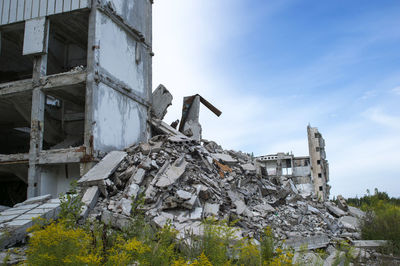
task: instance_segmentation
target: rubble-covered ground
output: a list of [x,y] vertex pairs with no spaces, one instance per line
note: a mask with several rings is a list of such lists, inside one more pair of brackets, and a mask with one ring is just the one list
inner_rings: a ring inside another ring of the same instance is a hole
[[238,220],[237,225],[241,230],[242,236],[256,237],[267,225],[273,228],[278,239],[292,239],[298,237],[323,236],[332,239],[343,237],[357,239],[361,236],[357,232],[357,218],[364,214],[353,207],[345,212],[329,202],[323,203],[318,201],[310,195],[306,196],[299,193],[290,179],[283,179],[276,183],[257,175],[253,158],[249,155],[241,152],[225,151],[213,141],[204,141],[200,144],[188,138],[160,135],[152,138],[149,142],[126,149],[127,154],[114,173],[103,183],[107,185],[90,216],[100,216],[110,212],[120,215],[130,216],[132,200],[138,197],[144,197],[143,209],[148,219],[158,226],[163,226],[169,219],[180,232],[190,228],[197,232],[201,219],[211,216],[231,221]]
[[[145,215],[146,220],[156,227],[162,227],[168,222],[179,232],[178,237],[184,239],[189,234],[201,235],[203,228],[203,218],[213,217],[219,220],[236,221],[237,237],[251,237],[257,243],[263,230],[267,227],[272,228],[276,238],[285,241],[285,245],[293,247],[297,251],[306,249],[313,250],[320,248],[326,250],[327,257],[323,261],[317,253],[308,252],[296,253],[295,260],[308,261],[312,264],[332,265],[338,256],[344,255],[335,244],[346,239],[355,246],[353,252],[358,259],[369,265],[379,265],[383,256],[370,248],[375,248],[382,243],[360,240],[358,219],[364,216],[363,212],[340,201],[338,206],[331,202],[320,202],[313,195],[300,193],[290,179],[284,177],[279,180],[271,180],[258,174],[252,157],[246,153],[224,150],[214,142],[204,140],[200,143],[179,134],[177,135],[159,135],[152,138],[148,142],[133,146],[123,151],[115,151],[110,153],[80,180],[84,206],[81,213],[82,217],[96,219],[121,229],[130,223],[132,214],[132,206],[138,206]],[[21,261],[25,258],[11,249],[7,253],[3,252],[0,256],[8,256],[15,261]]]

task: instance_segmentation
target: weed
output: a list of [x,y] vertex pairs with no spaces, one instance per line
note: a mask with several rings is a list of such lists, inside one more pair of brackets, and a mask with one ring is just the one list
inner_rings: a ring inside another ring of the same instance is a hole
[[81,197],[78,193],[77,188],[77,181],[73,181],[70,186],[71,186],[69,192],[64,194],[60,195],[60,212],[59,217],[63,220],[65,221],[66,225],[72,227],[76,226],[78,219],[79,221],[81,210],[83,204],[81,201]]

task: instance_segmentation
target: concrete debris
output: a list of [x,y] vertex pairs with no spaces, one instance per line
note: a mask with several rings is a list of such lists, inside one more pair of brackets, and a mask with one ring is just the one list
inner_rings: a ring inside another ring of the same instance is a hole
[[348,206],[348,211],[351,216],[356,217],[360,219],[365,217],[365,212],[364,212],[357,208],[356,207]]
[[352,243],[355,247],[364,248],[377,248],[386,244],[387,244],[387,241],[385,240],[353,240]]
[[152,112],[153,116],[158,119],[163,119],[167,112],[167,108],[172,104],[173,97],[171,93],[170,93],[161,83],[153,93],[153,97]]
[[[256,161],[251,155],[245,153],[225,150],[214,142],[205,140],[197,141],[181,134],[171,131],[153,137],[146,143],[142,143],[128,148],[118,158],[119,162],[106,169],[107,174],[100,174],[95,180],[106,180],[104,187],[105,192],[100,195],[95,206],[90,212],[90,217],[100,217],[118,228],[129,221],[134,200],[143,196],[144,204],[138,207],[145,213],[146,219],[159,228],[168,222],[183,236],[186,229],[200,232],[201,220],[207,217],[214,217],[218,219],[239,220],[237,226],[240,230],[240,237],[254,237],[258,239],[264,228],[268,226],[272,227],[277,238],[284,239],[296,249],[305,244],[311,249],[327,247],[331,240],[351,236],[353,240],[360,237],[356,224],[360,213],[349,207],[349,211],[344,211],[331,202],[321,202],[313,193],[305,194],[297,189],[294,182],[286,176],[270,178],[257,174]],[[164,124],[157,122],[154,131],[161,132],[166,128]],[[85,177],[85,180],[93,180],[92,178]],[[85,182],[79,183],[85,187]],[[107,156],[102,160],[108,160]]]
[[84,186],[88,186],[93,185],[102,186],[107,185],[106,179],[114,172],[121,162],[127,155],[127,152],[117,151],[112,151],[96,165],[90,169],[88,173],[83,176],[78,182],[80,184]]
[[338,207],[344,211],[348,211],[348,206],[345,200],[342,195],[338,195],[337,197]]
[[204,206],[204,216],[206,217],[211,216],[218,217],[219,210],[220,206],[219,204],[206,203]]
[[296,251],[298,251],[304,248],[311,250],[320,248],[324,248],[328,246],[330,241],[329,237],[324,234],[320,234],[322,235],[318,235],[307,237],[297,237],[286,240],[285,243],[286,246],[291,247]]
[[211,154],[212,158],[221,162],[225,164],[231,165],[237,163],[237,160],[233,158],[229,154],[213,153],[215,154]]
[[60,211],[60,200],[56,199],[50,199],[47,195],[45,196],[35,197],[28,200],[4,211],[0,212],[0,249],[14,245],[20,242],[24,242],[27,234],[26,230],[34,224],[33,219],[40,217],[46,219],[53,219],[57,218]]
[[345,229],[347,229],[349,231],[357,231],[358,225],[358,219],[354,217],[350,216],[344,216],[339,219],[339,223],[341,223]]
[[336,217],[340,217],[346,215],[346,212],[337,207],[331,202],[325,202],[325,205],[331,214],[335,215]]

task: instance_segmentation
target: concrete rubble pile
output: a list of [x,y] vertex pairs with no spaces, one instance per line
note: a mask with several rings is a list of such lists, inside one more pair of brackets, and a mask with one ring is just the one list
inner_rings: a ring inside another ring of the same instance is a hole
[[199,142],[178,133],[174,134],[155,136],[146,143],[133,146],[124,151],[112,152],[82,178],[79,182],[82,187],[87,189],[82,199],[85,204],[82,216],[100,219],[106,222],[110,222],[117,227],[123,227],[129,220],[131,214],[133,201],[143,197],[144,203],[141,207],[147,218],[154,225],[160,227],[169,222],[180,232],[182,239],[187,232],[200,234],[202,230],[202,219],[209,217],[231,221],[238,220],[236,226],[240,229],[237,235],[258,238],[263,229],[270,225],[279,239],[285,239],[296,249],[305,244],[311,249],[326,247],[332,239],[348,238],[359,239],[357,219],[365,214],[359,210],[348,206],[344,210],[329,202],[321,203],[310,195],[306,196],[299,193],[290,179],[283,179],[275,183],[258,175],[253,157],[241,152],[223,150],[219,145],[212,141],[203,140]]

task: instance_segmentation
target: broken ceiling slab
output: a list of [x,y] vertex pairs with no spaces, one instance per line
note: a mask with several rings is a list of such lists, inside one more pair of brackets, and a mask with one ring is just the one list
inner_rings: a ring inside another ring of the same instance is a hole
[[104,185],[104,181],[114,172],[122,161],[127,156],[127,152],[117,151],[113,151],[106,155],[106,156],[78,181],[78,184],[85,186],[96,185]]

